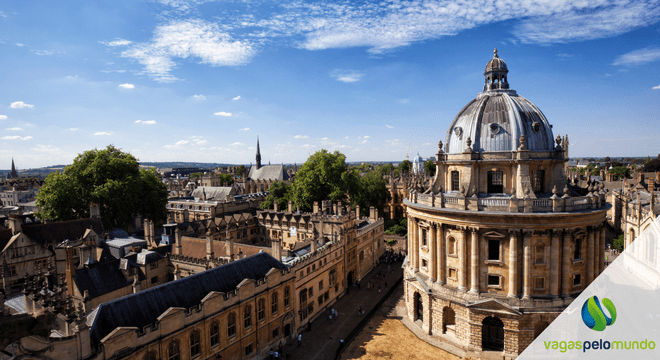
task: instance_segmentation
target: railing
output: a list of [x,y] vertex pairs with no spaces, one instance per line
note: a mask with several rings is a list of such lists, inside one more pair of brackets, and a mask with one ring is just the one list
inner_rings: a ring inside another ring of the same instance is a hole
[[461,197],[454,194],[416,194],[412,193],[405,201],[438,208],[445,208],[461,210],[482,211],[511,212],[569,212],[578,210],[593,209],[600,208],[606,204],[606,193],[594,193],[587,196],[577,197],[573,198],[569,197],[560,197],[536,199],[526,199],[502,197],[488,197],[484,198],[470,197]]

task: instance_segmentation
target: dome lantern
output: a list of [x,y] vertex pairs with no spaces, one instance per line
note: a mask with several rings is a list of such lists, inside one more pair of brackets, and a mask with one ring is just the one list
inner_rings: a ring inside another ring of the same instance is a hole
[[508,71],[506,64],[503,60],[499,58],[498,53],[495,47],[493,57],[486,66],[484,73],[485,79],[485,83],[483,91],[496,90],[505,89],[503,90],[509,89],[509,85],[507,81],[507,77]]

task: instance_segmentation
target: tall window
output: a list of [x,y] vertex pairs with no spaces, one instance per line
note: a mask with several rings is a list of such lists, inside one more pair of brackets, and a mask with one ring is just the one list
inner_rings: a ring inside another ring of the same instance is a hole
[[500,259],[500,241],[498,240],[494,240],[490,239],[489,241],[488,239],[488,260],[499,261]]
[[535,250],[535,263],[540,264],[545,263],[545,245],[542,243],[540,243],[536,245]]
[[244,328],[252,327],[250,326],[252,325],[251,318],[251,306],[249,305],[247,305],[244,310]]
[[488,185],[488,193],[504,193],[503,180],[503,171],[488,171],[487,175]]
[[453,237],[449,237],[448,240],[447,253],[453,255],[457,254],[456,253],[456,242],[454,238]]
[[278,311],[278,294],[277,292],[273,292],[271,296],[271,314],[276,314]]
[[210,331],[210,343],[211,347],[215,346],[215,345],[219,344],[219,325],[217,321],[213,321],[211,324]]
[[169,343],[168,350],[168,360],[180,360],[180,354],[179,343],[176,339]]
[[543,170],[536,170],[534,174],[533,189],[536,192],[542,192],[544,191],[544,187],[545,171]]
[[284,304],[285,308],[288,308],[290,305],[290,287],[286,286],[284,290]]
[[458,171],[452,171],[451,174],[451,190],[454,191],[458,191],[460,187],[459,180],[460,180],[459,173]]
[[257,303],[258,309],[257,308],[258,321],[260,321],[264,320],[265,316],[265,300],[264,298],[260,298]]
[[577,260],[582,258],[581,255],[581,238],[580,240],[579,238],[574,240],[574,259]]
[[190,335],[190,356],[191,358],[200,354],[201,353],[200,338],[200,331],[198,330],[193,330]]
[[422,246],[428,246],[428,242],[427,231],[426,229],[422,229]]
[[228,319],[227,332],[227,336],[230,337],[234,336],[236,333],[236,314],[233,312],[229,314]]

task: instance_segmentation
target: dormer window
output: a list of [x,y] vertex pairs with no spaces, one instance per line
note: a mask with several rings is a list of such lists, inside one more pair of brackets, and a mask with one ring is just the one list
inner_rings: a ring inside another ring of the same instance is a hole
[[487,188],[488,193],[504,193],[503,180],[503,171],[488,171],[487,175],[488,185],[488,190]]

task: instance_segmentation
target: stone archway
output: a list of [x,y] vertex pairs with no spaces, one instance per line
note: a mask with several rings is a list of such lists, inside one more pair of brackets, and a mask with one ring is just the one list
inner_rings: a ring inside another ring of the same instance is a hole
[[502,321],[498,318],[490,316],[485,318],[482,323],[482,350],[487,351],[504,351],[504,326]]
[[443,308],[442,326],[442,330],[443,334],[455,335],[455,311],[451,307],[447,306]]
[[424,313],[423,302],[421,296],[418,292],[415,292],[414,297],[414,319],[415,321],[419,320],[423,322],[424,317]]

